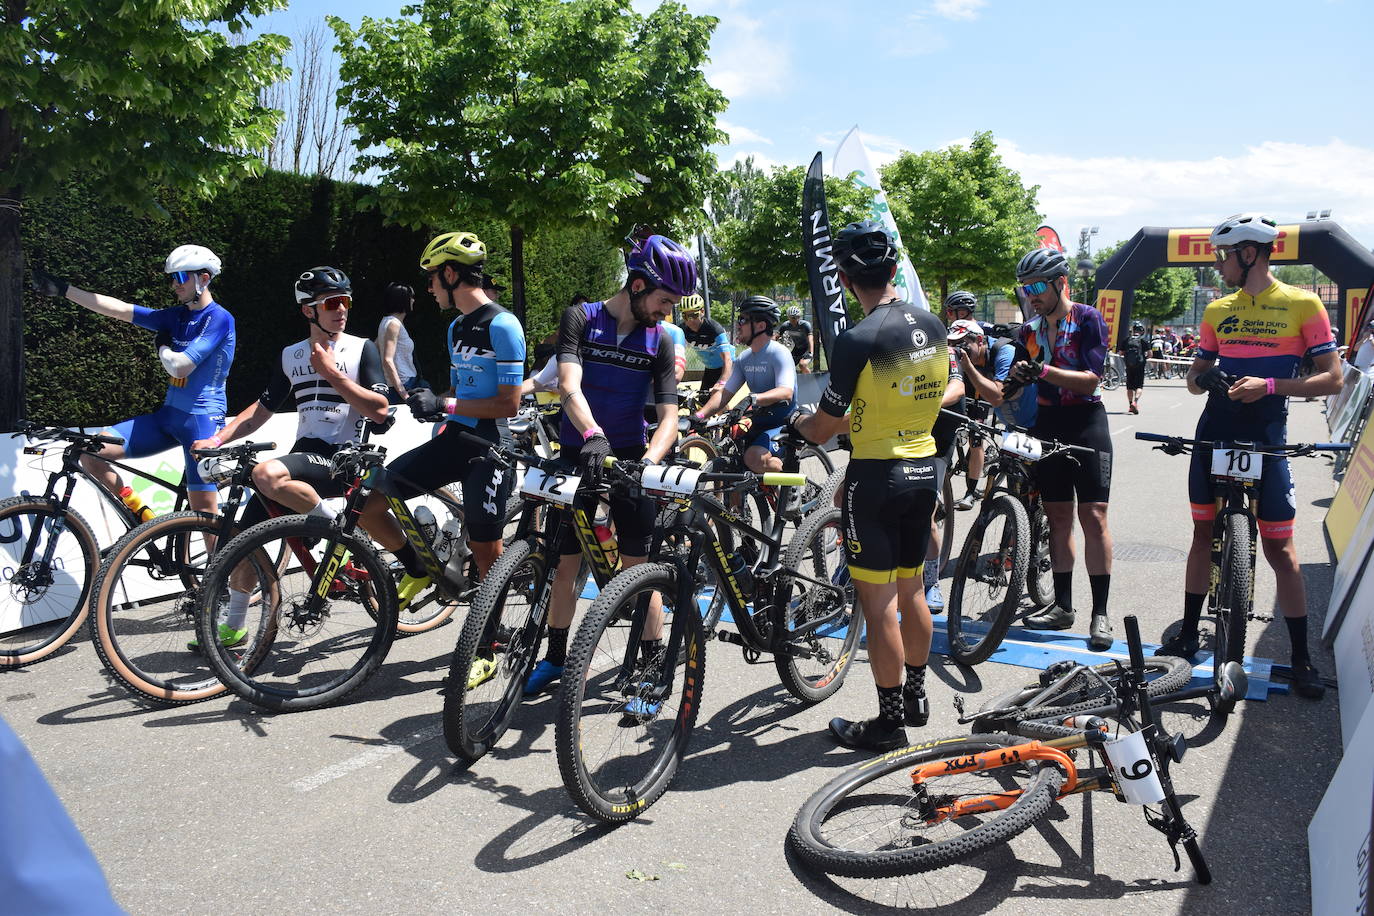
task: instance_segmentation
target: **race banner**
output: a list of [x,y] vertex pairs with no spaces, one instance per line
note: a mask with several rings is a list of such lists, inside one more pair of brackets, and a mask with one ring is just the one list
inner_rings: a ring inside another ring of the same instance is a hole
[[924,309],[930,308],[917,274],[902,246],[899,232],[881,185],[877,171],[872,165],[856,124],[838,146],[832,162],[832,174],[849,180],[859,187],[872,189],[874,193],[871,203],[871,218],[883,223],[898,246],[903,251],[893,283],[902,298]]
[[817,152],[807,172],[803,187],[801,219],[805,261],[814,314],[815,324],[828,365],[834,342],[849,326],[846,298],[832,253],[831,229],[825,199],[822,154]]
[[1064,253],[1065,249],[1056,230],[1047,225],[1042,225],[1036,230],[1036,234],[1040,240],[1040,246],[1046,248],[1051,248]]

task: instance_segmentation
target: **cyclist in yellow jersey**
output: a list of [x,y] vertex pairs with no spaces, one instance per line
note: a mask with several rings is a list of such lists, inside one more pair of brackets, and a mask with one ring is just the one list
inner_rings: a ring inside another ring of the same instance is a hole
[[930,713],[923,683],[933,625],[922,587],[922,571],[933,511],[945,470],[932,434],[948,378],[949,358],[943,323],[927,311],[901,300],[893,284],[899,252],[882,224],[869,220],[847,225],[835,236],[834,253],[842,284],[857,297],[868,317],[838,337],[831,354],[831,376],[816,415],[795,414],[789,423],[801,436],[818,443],[847,430],[854,446],[841,495],[847,563],[869,627],[868,650],[879,699],[878,716],[862,721],[832,720],[829,727],[840,744],[857,749],[887,751],[907,744],[903,725],[924,726]]

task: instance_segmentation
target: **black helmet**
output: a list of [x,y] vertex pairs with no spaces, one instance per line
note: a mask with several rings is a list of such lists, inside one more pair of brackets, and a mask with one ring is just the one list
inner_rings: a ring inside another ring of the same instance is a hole
[[1018,282],[1028,278],[1042,278],[1049,281],[1061,276],[1067,276],[1069,272],[1068,260],[1064,254],[1056,249],[1043,247],[1032,250],[1022,258],[1016,267],[1016,278]]
[[1139,321],[1134,321],[1132,324],[1132,331],[1137,332],[1143,332],[1144,328],[1143,324]]
[[948,295],[944,302],[944,308],[947,310],[958,308],[965,308],[971,310],[977,309],[977,297],[970,292],[962,290],[956,290]]
[[898,251],[885,227],[875,220],[868,219],[848,224],[836,234],[833,244],[834,257],[839,268],[846,273],[861,273],[895,265],[898,260]]
[[348,277],[339,269],[327,266],[318,266],[303,272],[295,283],[295,297],[298,304],[303,304],[332,295],[351,295],[351,283]]
[[739,315],[748,316],[753,320],[762,320],[767,322],[770,327],[780,322],[780,311],[774,300],[764,296],[755,295],[746,299],[739,308]]

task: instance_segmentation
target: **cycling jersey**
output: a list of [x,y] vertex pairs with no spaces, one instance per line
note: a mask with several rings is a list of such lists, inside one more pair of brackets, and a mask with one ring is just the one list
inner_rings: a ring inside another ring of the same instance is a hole
[[496,397],[500,386],[518,387],[524,377],[525,341],[519,319],[496,303],[487,302],[465,315],[461,315],[450,324],[447,333],[447,344],[451,360],[450,376],[456,404],[448,419],[490,439],[496,439],[506,427],[505,419],[467,417],[462,412],[462,401]]
[[[293,408],[297,413],[297,441],[290,451],[332,455],[342,444],[359,439],[366,420],[344,397],[316,372],[310,361],[312,350],[312,339],[308,338],[284,348],[266,388],[258,399],[262,406],[276,414]],[[329,346],[337,369],[361,387],[385,394],[388,390],[382,369],[380,354],[374,341],[342,333]]]
[[[638,327],[622,337],[617,330],[618,321],[601,301],[571,307],[564,312],[560,326],[558,349],[558,363],[574,363],[583,367],[581,390],[593,418],[614,449],[644,445],[646,425],[643,416],[647,392],[652,392],[654,404],[677,404],[673,348],[658,326]],[[564,449],[580,449],[583,439],[565,410],[560,427],[560,440]]]
[[704,368],[711,369],[723,368],[723,354],[730,352],[729,336],[723,327],[711,318],[703,318],[700,328],[695,331],[684,321],[683,327],[687,344],[696,349]]
[[779,339],[790,350],[793,361],[799,360],[810,352],[809,341],[812,334],[812,326],[802,319],[794,325],[790,320],[782,323],[778,330]]
[[931,434],[947,384],[950,365],[945,326],[934,315],[907,302],[898,301],[877,306],[865,319],[838,337],[832,354],[829,384],[821,399],[819,408],[832,416],[841,417],[851,406],[850,431],[854,459],[879,458],[919,458],[935,455],[935,443]]
[[[1104,373],[1108,334],[1105,322],[1100,312],[1092,306],[1070,302],[1067,314],[1056,323],[1052,344],[1050,338],[1051,332],[1046,318],[1038,315],[1021,326],[1017,338],[1033,359],[1039,359],[1056,368],[1091,372],[1100,378]],[[1064,406],[1100,402],[1100,397],[1096,392],[1085,395],[1061,388],[1041,378],[1036,383],[1038,405]]]
[[[1315,357],[1337,350],[1327,313],[1317,296],[1277,281],[1255,296],[1239,291],[1211,302],[1204,311],[1197,356],[1206,361],[1219,361],[1220,370],[1236,377],[1291,378],[1298,376],[1298,368],[1304,356]],[[1209,394],[1205,410],[1212,418],[1235,420],[1239,439],[1248,425],[1258,427],[1287,416],[1287,399],[1281,395],[1267,395],[1248,405],[1217,394]]]
[[159,340],[186,356],[196,366],[186,378],[171,378],[163,404],[189,414],[224,416],[226,409],[225,385],[235,352],[235,324],[233,316],[218,303],[212,302],[203,308],[195,309],[180,304],[159,310],[133,305],[132,323],[141,327],[159,332]]

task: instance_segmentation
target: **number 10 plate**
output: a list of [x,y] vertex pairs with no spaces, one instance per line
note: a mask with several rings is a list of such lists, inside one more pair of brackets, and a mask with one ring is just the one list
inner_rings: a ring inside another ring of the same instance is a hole
[[1257,481],[1261,478],[1263,469],[1263,457],[1262,453],[1233,448],[1213,450],[1211,472],[1213,476],[1252,481]]

